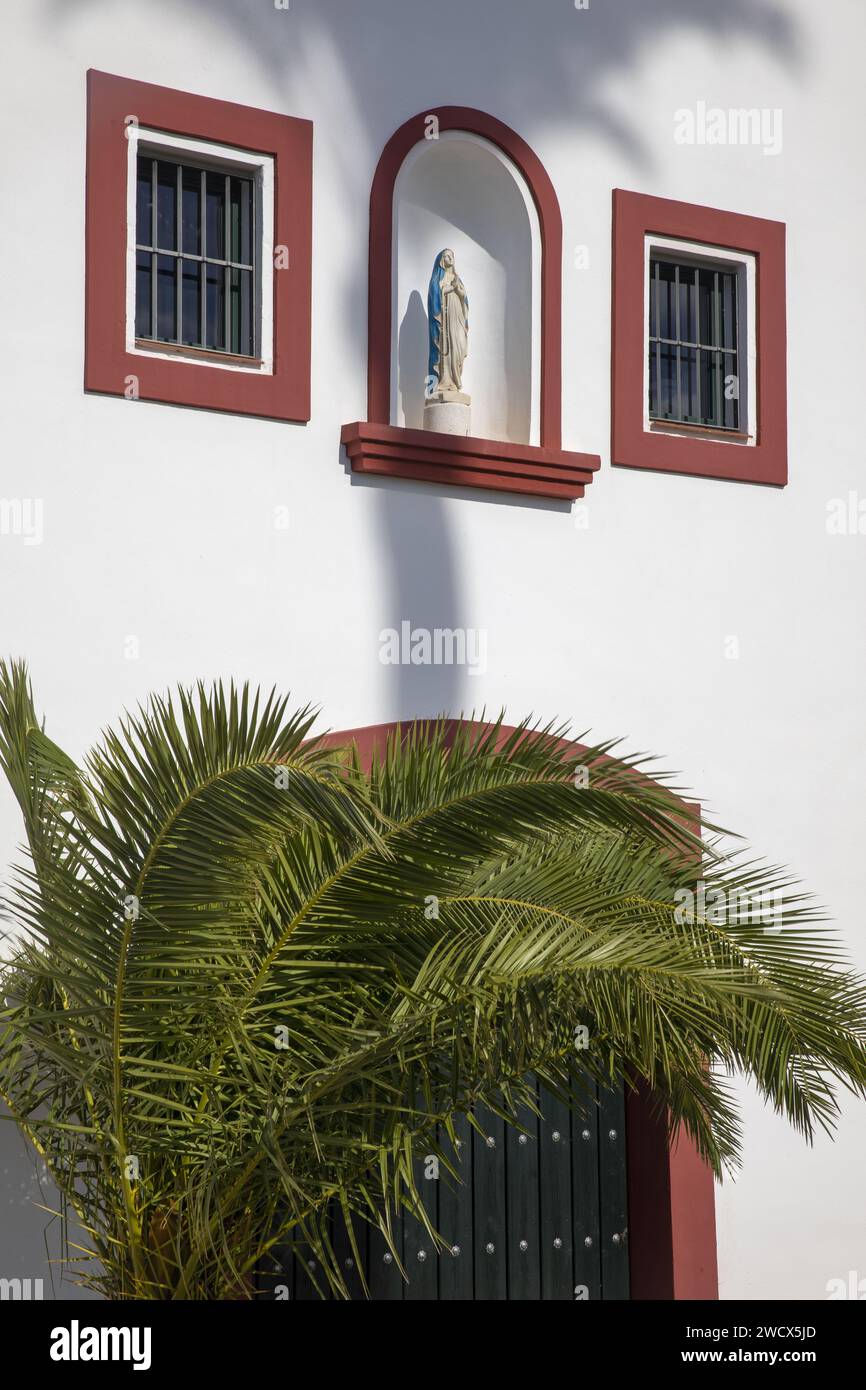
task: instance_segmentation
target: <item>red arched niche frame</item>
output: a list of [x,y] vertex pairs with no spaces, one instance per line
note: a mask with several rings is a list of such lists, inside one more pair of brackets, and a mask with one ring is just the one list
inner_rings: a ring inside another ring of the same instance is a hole
[[[718,1300],[714,1177],[688,1134],[681,1129],[671,1145],[668,1141],[666,1118],[646,1084],[626,1093],[626,1133],[630,1296],[632,1300]],[[389,737],[402,726],[397,721],[327,734],[321,742],[332,747],[356,743],[362,764],[367,767],[384,753]],[[694,803],[682,803],[684,815],[692,822],[700,810]],[[504,725],[499,733],[502,742],[516,730]],[[454,731],[464,721],[454,720],[449,722]],[[574,742],[575,756],[579,756],[583,746]]]
[[[368,420],[343,426],[342,437],[354,471],[529,494],[569,500],[580,498],[601,462],[598,456],[561,450],[561,354],[562,226],[558,198],[544,166],[529,145],[507,125],[487,113],[467,107],[445,106],[422,112],[401,125],[385,146],[373,179],[370,203],[368,334]],[[531,193],[538,214],[541,240],[541,365],[539,446],[444,435],[394,426],[390,424],[393,228],[393,197],[398,174],[409,152],[433,131],[465,131],[496,145],[521,173]]]

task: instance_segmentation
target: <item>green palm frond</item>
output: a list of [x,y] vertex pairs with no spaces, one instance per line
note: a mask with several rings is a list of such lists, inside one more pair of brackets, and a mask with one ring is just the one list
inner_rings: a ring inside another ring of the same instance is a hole
[[[514,1121],[530,1073],[577,1106],[590,1079],[649,1084],[674,1125],[684,1125],[716,1172],[736,1163],[741,1139],[730,1079],[740,1071],[807,1137],[834,1125],[840,1085],[862,1094],[866,1085],[866,1000],[831,931],[788,874],[732,853],[716,829],[701,825],[671,783],[608,742],[585,749],[555,726],[421,723],[396,731],[368,773],[355,751],[314,739],[312,711],[289,713],[286,699],[218,685],[157,697],[105,735],[80,768],[49,740],[37,717],[24,666],[0,666],[0,759],[23,813],[32,867],[19,872],[9,906],[21,939],[4,975],[0,1019],[0,1097],[45,1158],[97,1261],[80,1277],[113,1297],[250,1297],[257,1263],[275,1243],[303,1245],[318,1255],[327,1287],[346,1292],[328,1229],[334,1202],[352,1222],[374,1222],[388,1239],[401,1205],[424,1217],[415,1186],[414,1162],[479,1103]],[[726,904],[722,913],[694,904],[697,879],[707,902]]]

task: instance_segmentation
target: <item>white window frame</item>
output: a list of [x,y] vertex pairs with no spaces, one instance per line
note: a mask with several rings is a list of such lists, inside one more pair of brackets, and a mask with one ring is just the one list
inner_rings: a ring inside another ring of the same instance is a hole
[[[733,266],[737,273],[737,287],[739,423],[737,433],[748,437],[725,440],[725,432],[710,426],[706,427],[706,436],[737,447],[756,445],[758,428],[757,383],[756,293],[757,259],[753,253],[736,251],[703,243],[650,234],[645,236],[644,294],[643,409],[643,427],[645,432],[659,433],[658,422],[651,422],[649,411],[649,366],[648,357],[650,301],[650,266],[652,253],[670,253],[689,262],[729,269]],[[662,421],[663,432],[694,438],[696,431],[694,427],[678,429],[678,421]]]
[[[273,157],[212,142],[188,138],[131,124],[127,126],[128,149],[127,200],[126,350],[130,354],[169,360],[175,363],[259,375],[274,375],[274,323],[273,300],[274,252],[274,162]],[[173,344],[171,351],[161,349],[157,343],[146,349],[137,346],[135,329],[137,163],[138,154],[191,159],[253,178],[258,242],[255,248],[257,320],[254,326],[254,339],[258,364],[236,363],[203,357],[201,348],[185,356],[182,345]]]

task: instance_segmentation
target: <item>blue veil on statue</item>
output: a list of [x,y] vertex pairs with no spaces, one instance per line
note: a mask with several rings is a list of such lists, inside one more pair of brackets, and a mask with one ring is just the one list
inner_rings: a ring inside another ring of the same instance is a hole
[[[429,284],[427,303],[429,344],[428,365],[428,376],[439,380],[441,376],[441,367],[440,356],[443,304],[441,285],[445,274],[443,259],[449,248],[445,247],[436,257]],[[468,312],[468,296],[464,301],[465,308]]]

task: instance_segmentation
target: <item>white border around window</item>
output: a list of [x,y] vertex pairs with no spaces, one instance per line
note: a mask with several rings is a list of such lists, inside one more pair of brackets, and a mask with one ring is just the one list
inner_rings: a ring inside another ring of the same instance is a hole
[[[179,364],[258,375],[274,375],[274,324],[273,301],[274,249],[274,159],[269,156],[201,140],[197,140],[130,124],[127,128],[128,146],[127,201],[126,350],[132,355],[153,357]],[[135,322],[136,268],[136,216],[137,158],[140,151],[198,157],[254,177],[257,203],[257,224],[260,229],[259,243],[256,249],[258,278],[257,293],[259,309],[255,331],[259,365],[234,364],[184,355],[182,351],[161,351],[157,345],[147,350],[136,346]]]
[[[730,263],[737,269],[739,397],[740,409],[739,431],[747,435],[748,439],[730,439],[730,445],[739,447],[756,445],[758,420],[757,389],[756,286],[757,265],[755,254],[652,234],[644,237],[644,345],[649,343],[649,282],[651,252],[660,250],[675,252],[703,264]],[[643,356],[644,366],[643,395],[643,427],[645,432],[652,432],[649,411],[649,373],[648,354],[645,349]],[[694,437],[694,430],[678,430],[676,421],[664,421],[664,433]],[[713,438],[725,443],[722,431],[707,429]]]

